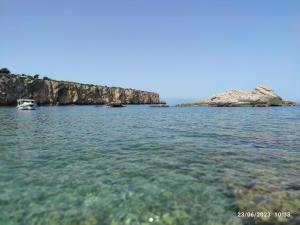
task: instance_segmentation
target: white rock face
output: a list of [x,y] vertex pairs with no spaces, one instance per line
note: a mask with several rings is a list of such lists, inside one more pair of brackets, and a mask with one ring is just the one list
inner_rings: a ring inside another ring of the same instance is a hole
[[276,106],[287,105],[291,104],[291,102],[283,101],[281,97],[276,94],[272,89],[266,87],[261,86],[257,87],[253,90],[254,91],[248,92],[241,91],[235,90],[227,91],[216,95],[212,97],[205,102],[202,103],[205,104],[215,106]]
[[285,101],[279,96],[271,89],[263,86],[257,86],[254,90],[250,92],[246,92],[237,90],[232,90],[217,94],[208,99],[207,101],[195,103],[181,104],[177,106],[222,106],[226,107],[243,106],[293,106],[296,104],[289,101]]

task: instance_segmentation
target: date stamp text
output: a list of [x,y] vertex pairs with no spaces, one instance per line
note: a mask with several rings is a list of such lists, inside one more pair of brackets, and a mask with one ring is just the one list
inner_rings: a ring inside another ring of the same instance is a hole
[[289,212],[272,212],[268,211],[264,212],[248,211],[246,212],[242,211],[238,211],[240,212],[237,212],[237,217],[246,218],[250,218],[250,217],[254,218],[271,217],[271,216],[278,217],[282,217],[286,218],[291,217],[291,213]]

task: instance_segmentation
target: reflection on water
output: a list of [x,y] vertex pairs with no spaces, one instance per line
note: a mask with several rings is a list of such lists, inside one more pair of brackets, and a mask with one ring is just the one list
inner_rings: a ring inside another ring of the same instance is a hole
[[[109,108],[89,106],[65,106],[61,107],[40,107],[34,111],[19,111],[11,107],[0,107],[0,224],[198,224],[243,224],[262,223],[277,224],[281,222],[289,224],[297,224],[300,220],[300,107],[282,108],[152,108],[145,106],[131,106],[124,108]],[[239,212],[274,212],[283,211],[292,213],[292,217],[242,218],[237,216]]]

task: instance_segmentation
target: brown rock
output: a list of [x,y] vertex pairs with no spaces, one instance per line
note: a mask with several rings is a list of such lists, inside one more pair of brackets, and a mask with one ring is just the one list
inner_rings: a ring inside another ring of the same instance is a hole
[[116,87],[109,87],[96,85],[82,84],[71,82],[51,80],[34,79],[32,76],[24,76],[0,73],[0,105],[9,105],[16,104],[18,98],[27,97],[32,98],[37,101],[38,104],[60,105],[73,104],[85,105],[90,104],[107,104],[115,102],[119,102],[122,104],[160,104],[159,94],[155,93],[132,89],[127,89]]

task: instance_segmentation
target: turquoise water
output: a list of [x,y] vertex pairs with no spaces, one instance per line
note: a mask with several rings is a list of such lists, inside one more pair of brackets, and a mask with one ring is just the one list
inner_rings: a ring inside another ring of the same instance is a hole
[[[153,108],[146,106],[131,106],[124,108],[110,108],[90,106],[63,106],[59,107],[40,107],[34,111],[18,111],[12,107],[0,107],[0,224],[73,224],[240,224],[265,224],[265,220],[272,224],[297,224],[300,219],[300,107],[248,108],[209,108],[205,107],[177,108]],[[238,211],[246,212],[251,211],[290,211],[291,217],[249,218],[238,217]]]

